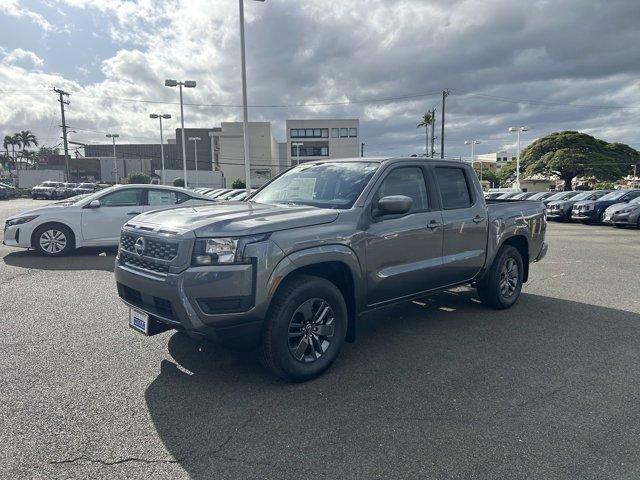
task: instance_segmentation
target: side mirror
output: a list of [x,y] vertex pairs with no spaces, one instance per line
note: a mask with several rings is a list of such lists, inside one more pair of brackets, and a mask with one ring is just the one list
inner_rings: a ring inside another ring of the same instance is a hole
[[376,208],[374,211],[374,216],[378,216],[392,214],[403,214],[408,213],[411,209],[413,201],[412,198],[402,195],[393,195],[384,197],[378,200]]
[[90,207],[88,208],[99,208],[101,205],[99,200],[97,199],[93,200],[92,200],[88,206]]

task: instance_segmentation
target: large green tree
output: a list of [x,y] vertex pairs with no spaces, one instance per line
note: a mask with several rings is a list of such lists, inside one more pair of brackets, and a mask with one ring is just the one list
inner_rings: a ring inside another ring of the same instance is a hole
[[[565,190],[570,190],[572,179],[577,176],[593,176],[599,181],[614,181],[623,177],[631,170],[631,166],[640,162],[640,153],[627,145],[619,143],[609,143],[584,133],[573,131],[563,131],[550,134],[537,140],[525,148],[521,154],[521,171],[528,175],[540,174],[557,176],[565,182]],[[514,166],[507,164],[504,168],[511,167],[506,171],[505,176]]]

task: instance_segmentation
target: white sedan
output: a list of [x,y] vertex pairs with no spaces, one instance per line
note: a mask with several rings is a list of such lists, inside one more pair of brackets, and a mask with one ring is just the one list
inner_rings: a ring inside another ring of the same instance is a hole
[[24,212],[6,219],[3,244],[10,246],[33,248],[41,254],[48,256],[63,256],[75,248],[93,246],[118,246],[121,228],[132,217],[147,211],[183,206],[209,204],[214,201],[209,197],[177,187],[154,185],[117,185],[86,196],[80,199],[56,203]]

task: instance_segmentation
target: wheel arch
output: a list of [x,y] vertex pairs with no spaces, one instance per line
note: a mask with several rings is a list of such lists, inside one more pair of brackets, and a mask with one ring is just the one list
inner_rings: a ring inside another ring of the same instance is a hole
[[528,281],[529,269],[529,242],[527,237],[523,235],[515,235],[506,239],[500,246],[498,250],[504,246],[508,245],[512,246],[518,250],[522,258],[524,270],[523,275],[523,282]]
[[44,227],[48,227],[61,226],[66,228],[70,231],[72,236],[71,240],[74,248],[77,246],[77,235],[72,226],[64,222],[56,220],[49,220],[51,221],[46,221],[34,228],[31,234],[30,243],[32,248],[35,248],[36,243],[36,233]]
[[296,252],[289,255],[280,262],[272,274],[269,283],[270,304],[284,282],[291,279],[293,275],[302,274],[314,276],[328,280],[338,288],[344,297],[348,314],[347,342],[354,342],[356,335],[356,319],[362,308],[357,299],[363,298],[363,283],[360,265],[355,252],[346,246],[338,245],[329,245]]

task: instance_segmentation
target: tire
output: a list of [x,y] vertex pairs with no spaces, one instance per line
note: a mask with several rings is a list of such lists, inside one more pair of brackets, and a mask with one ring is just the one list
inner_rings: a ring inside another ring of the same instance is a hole
[[520,296],[524,274],[524,267],[522,257],[520,253],[515,247],[508,245],[504,245],[499,250],[489,271],[482,281],[478,283],[477,288],[478,293],[481,300],[485,305],[497,309],[507,309],[514,305]]
[[303,382],[315,378],[324,372],[338,356],[344,343],[347,329],[347,310],[344,298],[336,286],[323,278],[305,275],[295,275],[285,281],[278,291],[265,321],[260,350],[262,362],[273,374],[289,382]]
[[32,243],[37,252],[43,256],[58,257],[66,255],[75,248],[75,241],[73,233],[68,227],[60,224],[46,224],[39,227],[34,231]]

